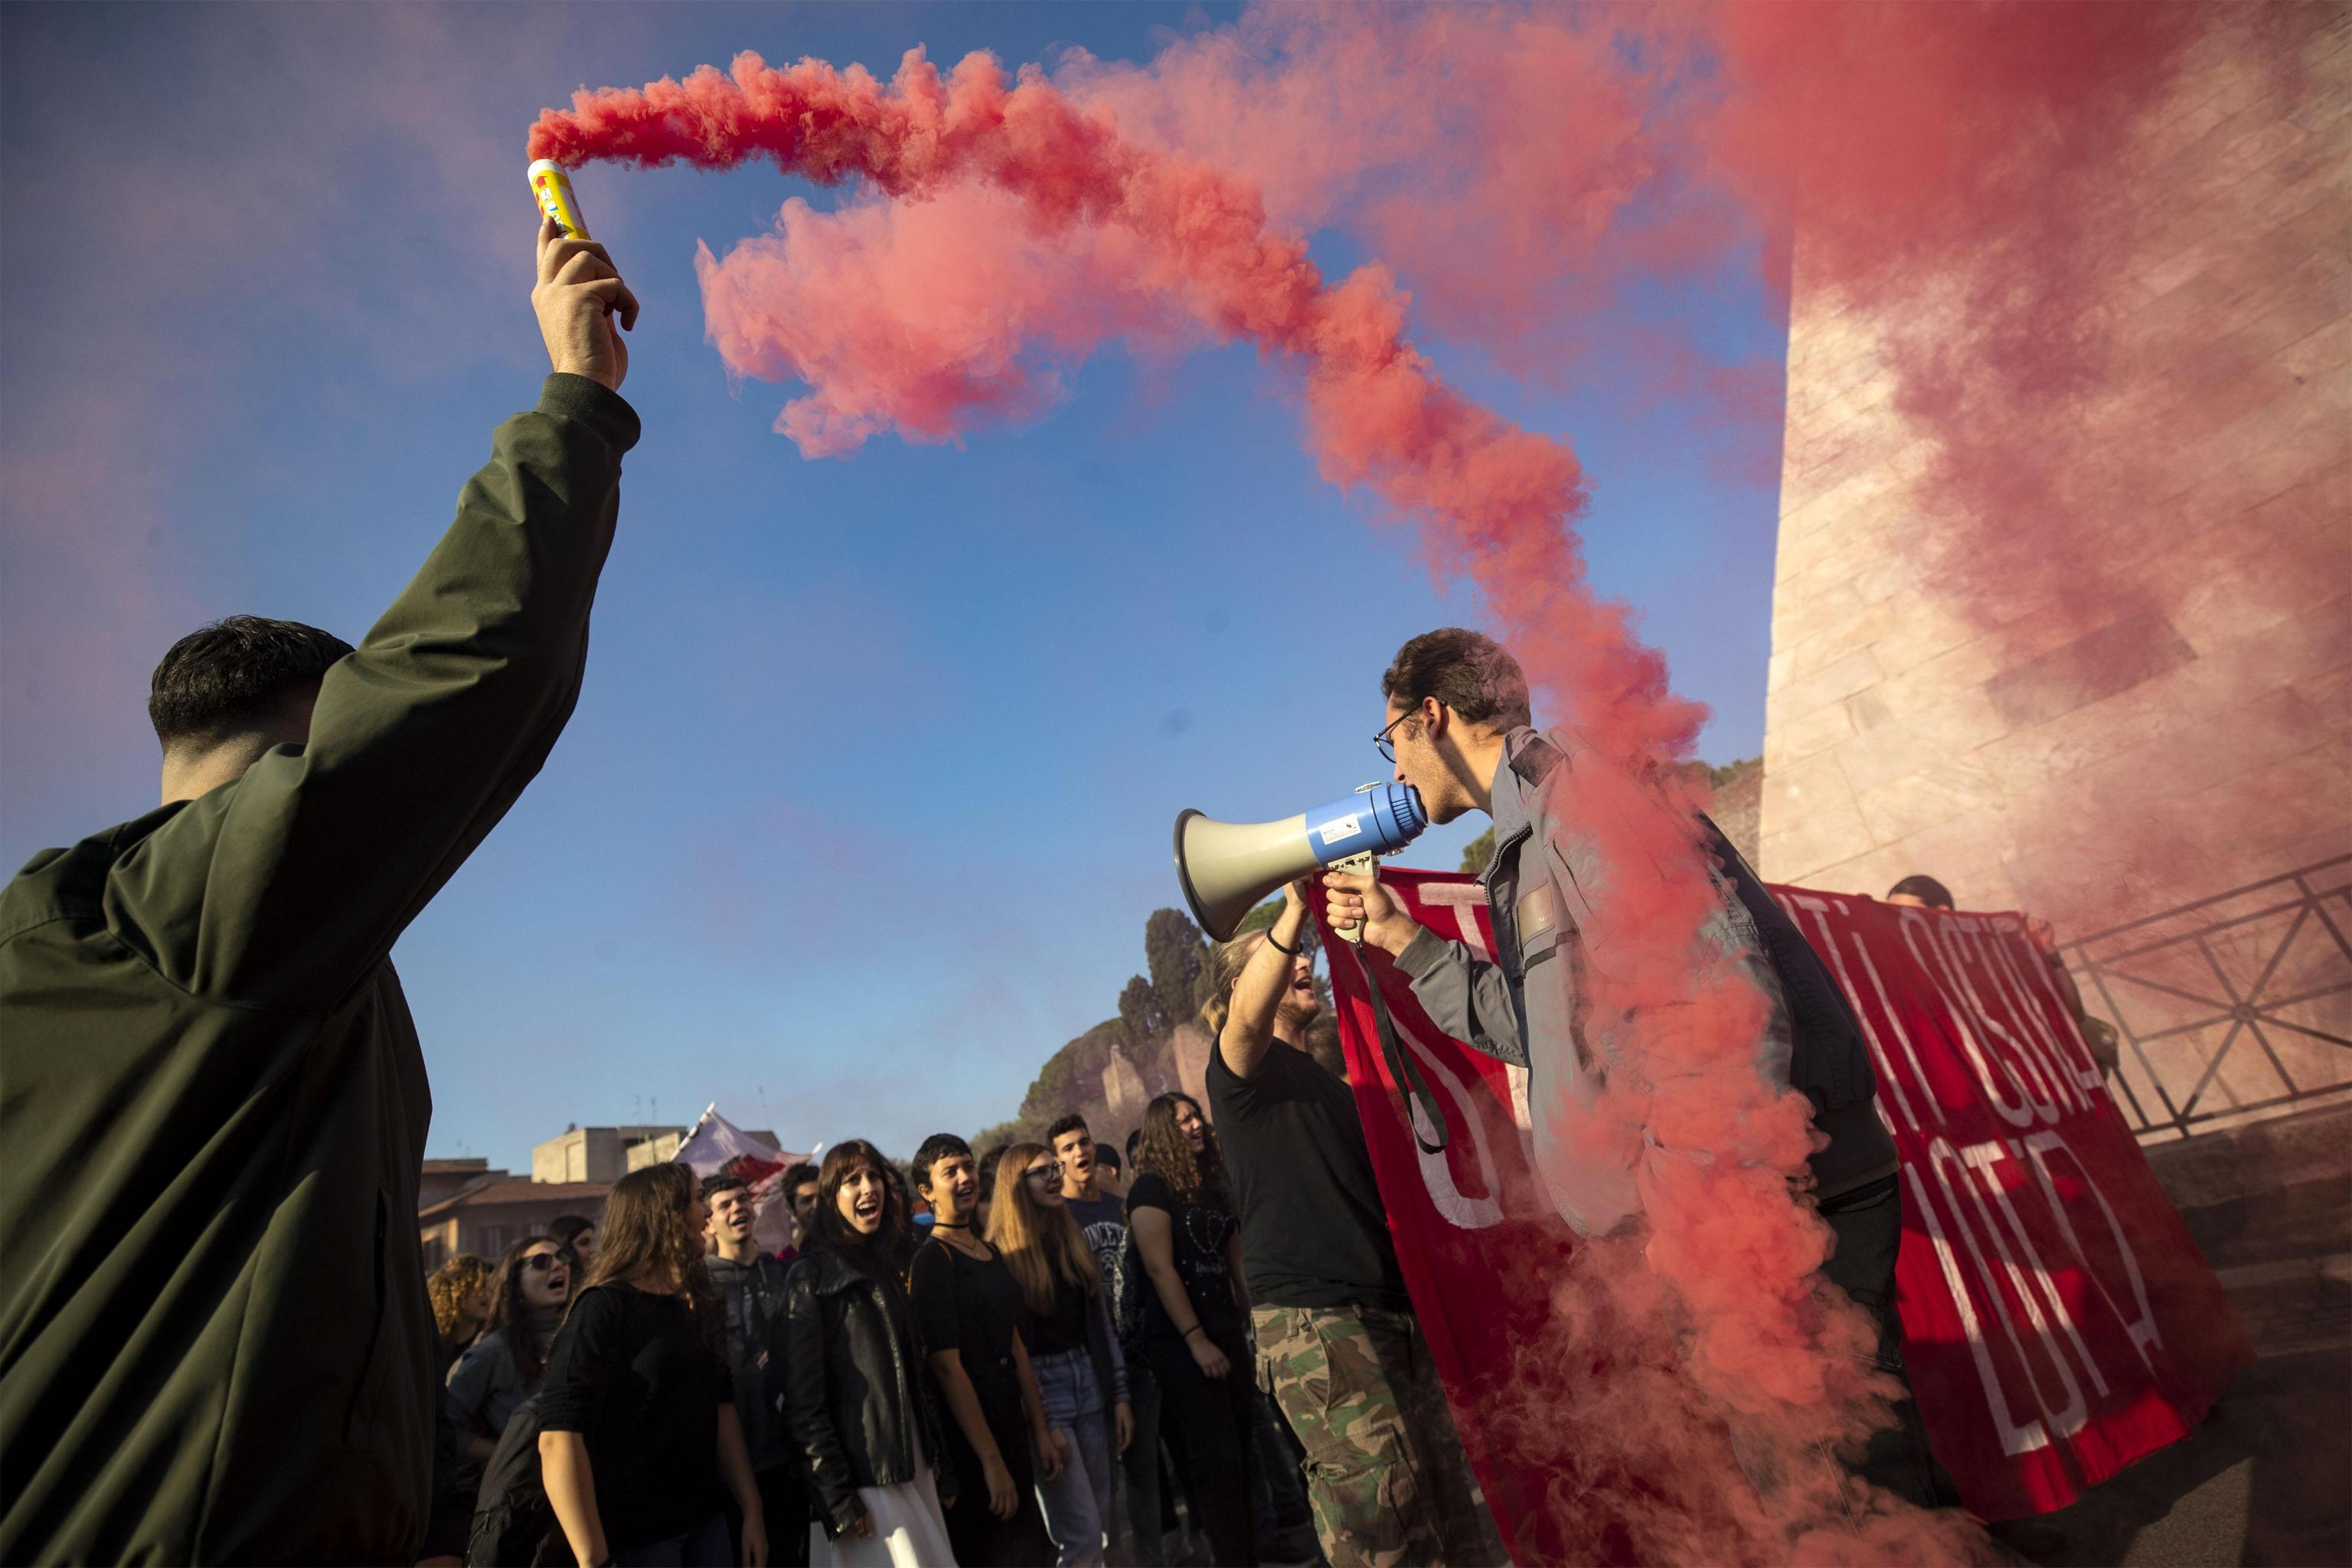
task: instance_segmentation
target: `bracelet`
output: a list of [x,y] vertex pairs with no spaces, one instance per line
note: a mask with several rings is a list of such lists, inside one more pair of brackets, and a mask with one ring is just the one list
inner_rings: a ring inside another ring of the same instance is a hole
[[1300,947],[1285,947],[1273,933],[1273,930],[1270,926],[1265,933],[1268,944],[1276,951],[1289,956],[1296,957],[1300,955],[1303,951],[1303,935]]
[[1188,1338],[1194,1333],[1205,1332],[1201,1325],[1197,1323],[1191,1328],[1185,1331],[1181,1337]]

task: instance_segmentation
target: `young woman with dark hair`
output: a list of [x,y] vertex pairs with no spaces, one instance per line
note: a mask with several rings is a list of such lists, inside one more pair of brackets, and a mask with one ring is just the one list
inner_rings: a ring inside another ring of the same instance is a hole
[[818,1201],[786,1284],[784,1418],[802,1457],[836,1568],[929,1568],[956,1562],[942,1515],[957,1493],[956,1471],[947,1453],[934,1386],[920,1352],[905,1282],[912,1239],[906,1205],[879,1152],[863,1140],[849,1140],[829,1150],[820,1170]]
[[922,1144],[916,1160],[917,1183],[934,1210],[930,1238],[916,1252],[910,1280],[913,1304],[926,1357],[950,1420],[944,1435],[959,1472],[971,1481],[970,1503],[950,1513],[947,1526],[962,1568],[1022,1568],[1051,1561],[1054,1552],[1036,1489],[1033,1454],[1042,1453],[1048,1476],[1059,1472],[1059,1455],[1047,1432],[1044,1407],[1019,1331],[1022,1310],[1019,1286],[993,1248],[974,1232],[977,1180],[970,1147],[953,1134],[935,1134]]
[[486,1331],[468,1348],[447,1376],[447,1391],[465,1436],[467,1458],[477,1464],[487,1462],[515,1408],[538,1392],[546,1360],[570,1300],[571,1270],[559,1243],[550,1236],[528,1237],[507,1251],[493,1277]]
[[999,1250],[1020,1291],[1024,1311],[1021,1335],[1028,1345],[1048,1427],[1068,1448],[1060,1476],[1048,1478],[1039,1489],[1059,1568],[1101,1568],[1110,1514],[1114,1462],[1134,1436],[1126,1366],[1115,1336],[1099,1263],[1064,1202],[1061,1167],[1050,1147],[1018,1142],[1002,1155],[988,1240]]
[[1234,1211],[1216,1141],[1197,1102],[1186,1095],[1168,1092],[1148,1104],[1134,1160],[1136,1173],[1128,1195],[1131,1246],[1151,1288],[1144,1294],[1139,1345],[1162,1391],[1161,1434],[1219,1568],[1246,1568],[1255,1563],[1250,1473],[1253,1379],[1244,1331],[1249,1310]]
[[581,1568],[642,1565],[646,1568],[727,1568],[730,1555],[719,1488],[722,1479],[742,1513],[742,1568],[764,1568],[767,1555],[762,1508],[732,1402],[731,1378],[723,1358],[724,1317],[702,1272],[705,1211],[692,1174],[683,1166],[667,1162],[625,1174],[608,1196],[593,1263],[551,1348],[539,1398],[543,1487]]

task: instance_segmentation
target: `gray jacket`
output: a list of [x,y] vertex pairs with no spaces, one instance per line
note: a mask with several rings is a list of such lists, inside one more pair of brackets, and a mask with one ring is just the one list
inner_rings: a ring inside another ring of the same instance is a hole
[[[1595,839],[1584,828],[1553,820],[1542,787],[1556,767],[1605,765],[1566,730],[1543,734],[1522,726],[1510,732],[1492,785],[1495,848],[1483,875],[1496,947],[1491,961],[1423,929],[1398,958],[1425,1011],[1437,1026],[1485,1053],[1528,1069],[1536,1156],[1556,1209],[1582,1235],[1606,1235],[1641,1209],[1634,1176],[1644,1142],[1642,1131],[1583,1120],[1630,1044],[1622,1020],[1594,1019],[1584,978],[1587,948],[1606,946],[1588,897],[1606,874]],[[1832,1145],[1814,1157],[1813,1174],[1824,1194],[1893,1173],[1895,1150],[1871,1103],[1874,1084],[1858,1024],[1802,938],[1730,844],[1703,817],[1721,898],[1703,933],[1727,964],[1742,969],[1774,1004],[1771,1021],[1758,1041],[1755,1068],[1769,1080],[1805,1089]]]

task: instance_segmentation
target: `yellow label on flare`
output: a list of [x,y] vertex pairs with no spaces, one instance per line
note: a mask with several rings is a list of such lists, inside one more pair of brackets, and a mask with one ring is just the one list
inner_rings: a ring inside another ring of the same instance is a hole
[[580,214],[580,208],[564,170],[551,160],[541,159],[532,163],[528,172],[529,181],[539,206],[547,216],[554,220],[569,237],[586,238],[590,237]]

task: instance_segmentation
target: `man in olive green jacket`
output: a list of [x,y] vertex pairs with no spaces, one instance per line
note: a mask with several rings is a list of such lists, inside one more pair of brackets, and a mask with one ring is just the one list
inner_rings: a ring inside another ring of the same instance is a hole
[[[341,647],[310,628],[242,619],[190,637],[158,670],[153,712],[165,744],[163,805],[141,817],[30,861],[0,897],[0,1563],[407,1563],[424,1537],[433,1439],[432,1326],[413,1220],[431,1103],[418,1039],[387,952],[399,934],[507,810],[542,763],[577,699],[595,584],[614,533],[621,459],[639,434],[636,416],[617,395],[637,306],[602,250],[542,223],[533,305],[553,363],[536,408],[502,424],[445,538],[358,648],[304,676],[299,649]],[[255,627],[280,633],[269,670],[221,658],[221,640]]]

